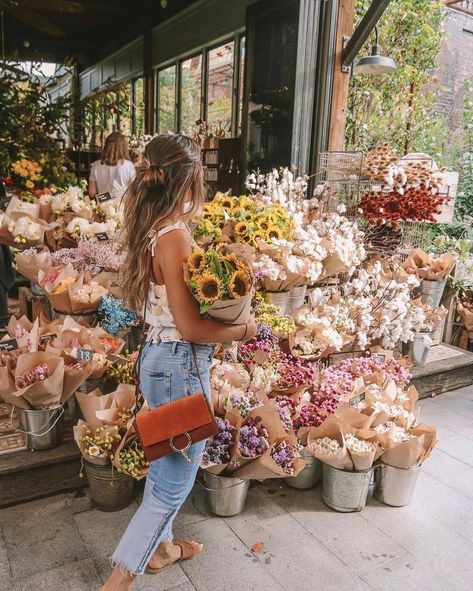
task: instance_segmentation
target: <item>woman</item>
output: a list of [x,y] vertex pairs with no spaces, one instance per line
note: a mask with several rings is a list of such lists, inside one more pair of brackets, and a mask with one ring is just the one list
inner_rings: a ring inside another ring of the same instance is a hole
[[[127,255],[123,271],[123,289],[125,297],[135,311],[141,311],[148,298],[147,317],[150,328],[142,354],[140,368],[141,388],[151,408],[160,406],[202,389],[192,351],[191,343],[195,343],[196,357],[206,396],[210,397],[209,371],[214,347],[209,344],[248,339],[254,336],[257,328],[253,317],[246,325],[228,325],[200,316],[198,304],[184,281],[183,264],[191,253],[192,241],[186,223],[199,209],[204,197],[203,172],[199,147],[194,141],[184,135],[160,135],[146,146],[143,163],[125,196],[125,228]],[[192,488],[205,442],[201,441],[191,446],[188,453],[194,461],[189,463],[180,453],[174,453],[151,463],[142,503],[132,519],[112,557],[115,568],[101,591],[131,591],[134,576],[144,572],[157,573],[169,564],[195,556],[203,550],[203,544],[184,540],[173,542],[172,531],[173,520]],[[152,283],[148,291],[149,272]]]
[[90,173],[88,189],[89,196],[92,198],[99,194],[108,192],[111,193],[115,182],[122,187],[127,188],[135,176],[135,168],[129,157],[129,153],[127,143],[125,137],[119,132],[113,132],[106,138],[101,159],[93,162]]

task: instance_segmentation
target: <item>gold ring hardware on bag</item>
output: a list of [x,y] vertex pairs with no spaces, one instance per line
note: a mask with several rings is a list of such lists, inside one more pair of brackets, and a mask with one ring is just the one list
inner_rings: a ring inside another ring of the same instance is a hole
[[190,447],[192,443],[192,440],[190,435],[187,431],[179,435],[185,435],[187,438],[187,443],[185,447],[180,449],[180,448],[175,447],[174,442],[174,436],[170,436],[169,442],[171,449],[175,452],[185,454]]

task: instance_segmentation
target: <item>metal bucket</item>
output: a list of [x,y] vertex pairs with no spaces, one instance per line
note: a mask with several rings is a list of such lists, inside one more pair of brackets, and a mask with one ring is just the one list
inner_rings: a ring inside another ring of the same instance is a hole
[[420,469],[419,467],[411,469],[402,469],[393,467],[385,464],[382,464],[377,467],[375,474],[376,487],[373,495],[385,504],[393,506],[404,506],[410,503],[416,485]]
[[422,303],[426,304],[430,304],[431,307],[435,309],[435,308],[439,307],[445,287],[446,283],[446,279],[438,281],[435,281],[423,279],[421,285],[421,299]]
[[36,296],[45,296],[46,294],[43,288],[39,285],[33,282],[31,282],[30,290],[33,295]]
[[266,291],[265,294],[265,301],[268,303],[279,306],[281,315],[287,315],[288,304],[289,300],[289,291],[271,292]]
[[250,481],[245,479],[230,477],[224,477],[212,474],[204,470],[203,473],[203,483],[201,483],[206,492],[206,498],[209,509],[213,514],[224,517],[228,517],[236,515],[243,511],[249,487]]
[[51,449],[60,445],[62,440],[62,420],[64,413],[64,406],[59,406],[52,409],[39,410],[29,409],[18,409],[18,413],[20,428],[16,430],[27,435],[27,446],[29,450],[41,451]]
[[64,404],[64,423],[69,424],[76,424],[78,419],[82,417],[76,398],[74,394],[70,396]]
[[86,394],[92,391],[101,386],[102,381],[101,377],[97,379],[89,379],[84,381],[76,390],[80,392]]
[[323,474],[322,497],[325,504],[329,507],[339,512],[355,512],[360,511],[365,507],[369,490],[371,480],[373,475],[374,467],[361,471],[346,471],[340,470],[326,464],[323,464]]
[[99,510],[106,512],[110,512],[119,511],[127,507],[131,502],[133,498],[134,488],[134,479],[128,475],[117,471],[117,469],[110,464],[104,466],[96,465],[84,460],[84,464],[90,488],[90,495],[93,506]]
[[428,337],[432,340],[434,336],[434,332],[420,332],[415,334],[414,340],[409,343],[409,352],[411,359],[417,367],[424,367],[426,364],[428,353],[430,349],[430,346],[426,346],[424,342],[424,337]]
[[304,449],[301,455],[306,460],[306,464],[302,471],[297,476],[284,478],[285,484],[292,488],[302,490],[307,490],[315,487],[320,482],[322,475],[322,462]]
[[288,315],[293,316],[296,310],[304,304],[306,296],[307,288],[307,284],[302,286],[296,287],[291,288],[289,292],[288,304],[286,309]]

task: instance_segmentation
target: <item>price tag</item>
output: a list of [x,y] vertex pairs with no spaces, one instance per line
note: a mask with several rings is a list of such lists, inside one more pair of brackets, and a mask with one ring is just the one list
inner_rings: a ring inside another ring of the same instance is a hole
[[79,361],[91,361],[93,360],[94,350],[90,349],[81,348],[77,350],[76,359]]
[[351,407],[355,407],[356,406],[365,400],[365,393],[362,393],[358,395],[354,397],[353,397],[349,400],[349,404]]
[[18,349],[18,344],[16,339],[9,339],[0,343],[0,350],[9,351]]
[[47,334],[40,337],[40,342],[46,342],[52,339],[57,337],[57,334],[53,333],[49,334]]
[[386,360],[386,356],[382,354],[378,353],[376,353],[372,355],[372,357],[375,361],[380,362],[385,362]]
[[108,192],[103,192],[105,193],[97,194],[95,197],[95,198],[98,203],[102,203],[111,200],[112,198],[111,194]]
[[105,232],[100,232],[95,234],[96,238],[100,241],[105,241],[109,240],[108,234]]

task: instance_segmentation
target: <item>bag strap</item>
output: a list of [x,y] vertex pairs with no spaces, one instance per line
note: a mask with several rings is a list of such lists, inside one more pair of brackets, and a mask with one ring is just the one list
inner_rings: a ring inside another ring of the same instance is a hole
[[144,302],[143,325],[143,334],[140,342],[138,355],[133,366],[133,370],[132,371],[135,382],[135,403],[133,413],[135,416],[142,407],[144,398],[140,388],[140,377],[139,379],[143,348],[146,342],[147,332],[146,323],[148,303],[149,303],[149,293],[151,286],[152,262],[151,252],[148,249],[147,254],[148,278],[146,296]]

